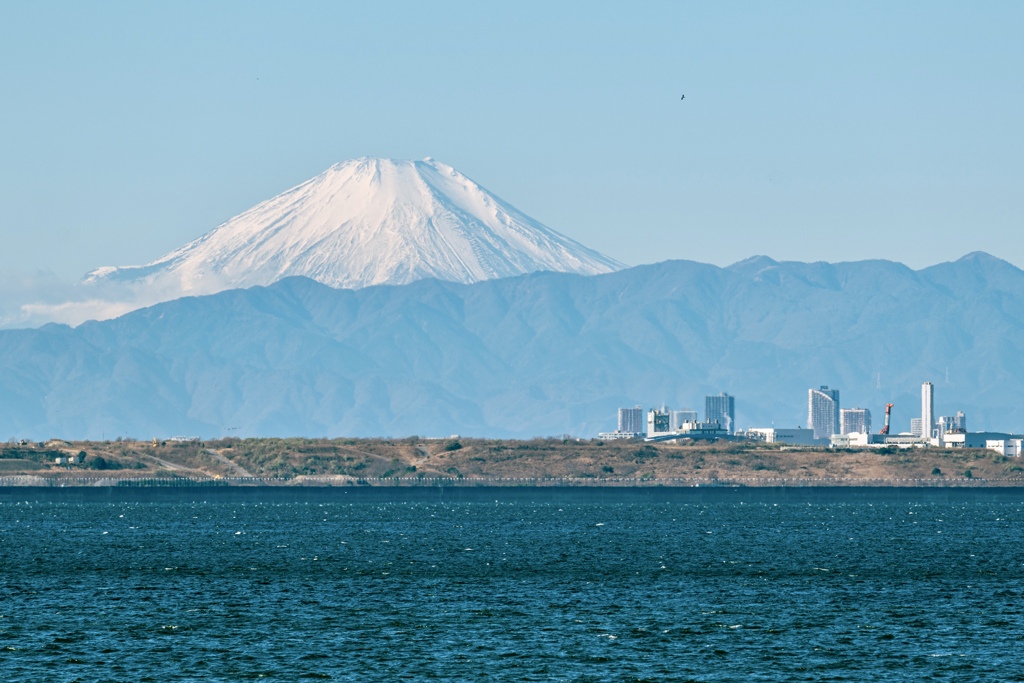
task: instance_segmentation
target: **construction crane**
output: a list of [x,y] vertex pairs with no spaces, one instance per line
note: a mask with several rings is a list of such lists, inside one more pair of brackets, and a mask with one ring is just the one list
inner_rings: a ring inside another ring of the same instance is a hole
[[879,433],[883,435],[888,435],[890,430],[890,422],[891,410],[894,406],[894,404],[888,403],[885,409],[885,417],[884,426]]

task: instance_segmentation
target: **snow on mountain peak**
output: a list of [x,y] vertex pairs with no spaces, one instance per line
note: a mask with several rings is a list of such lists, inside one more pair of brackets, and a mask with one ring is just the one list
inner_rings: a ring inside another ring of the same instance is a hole
[[596,252],[526,216],[451,167],[429,158],[418,161],[400,161],[365,157],[335,164],[319,175],[240,214],[192,242],[145,266],[99,268],[86,277],[90,282],[132,282],[167,290],[167,298],[272,283],[284,277],[302,275],[334,287],[357,288],[379,284],[402,284],[429,277],[466,283],[545,270],[597,275],[619,269],[624,265]]

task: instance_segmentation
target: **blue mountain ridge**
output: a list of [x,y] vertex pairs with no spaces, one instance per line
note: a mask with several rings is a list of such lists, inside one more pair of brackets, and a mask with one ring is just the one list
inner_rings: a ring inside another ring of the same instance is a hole
[[290,278],[268,286],[175,300],[104,322],[0,332],[0,437],[81,438],[197,436],[347,436],[464,435],[514,437],[569,434],[587,436],[615,428],[617,407],[638,404],[703,409],[703,396],[726,391],[736,397],[737,427],[805,424],[808,387],[839,387],[843,407],[870,407],[879,428],[885,402],[894,402],[894,431],[906,430],[920,411],[920,382],[935,382],[937,415],[965,410],[971,429],[1023,430],[1024,416],[1017,379],[1024,374],[1024,271],[982,252],[957,260],[916,271],[895,262],[799,263],[755,257],[724,268],[688,261],[669,261],[596,276],[542,273],[465,285],[433,280],[355,290],[335,290],[304,278]]

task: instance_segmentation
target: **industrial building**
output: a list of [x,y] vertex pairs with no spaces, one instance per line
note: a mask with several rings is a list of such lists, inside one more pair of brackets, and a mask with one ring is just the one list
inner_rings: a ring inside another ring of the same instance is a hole
[[781,429],[773,428],[752,428],[745,432],[747,438],[767,443],[811,446],[819,444],[815,439],[813,430],[803,428]]
[[696,422],[699,420],[697,411],[687,409],[670,411],[670,430],[679,430],[683,424],[689,422]]
[[947,448],[988,448],[988,441],[1010,441],[1023,438],[1019,435],[997,432],[961,432],[959,433],[948,433],[943,437],[941,445]]
[[931,441],[914,434],[875,434],[855,432],[848,434],[834,434],[829,441],[832,448],[879,448],[889,446],[893,446],[901,448],[920,447],[927,447],[931,445]]
[[[724,426],[717,422],[685,422],[677,429],[667,429],[668,423],[668,414],[660,411],[653,410],[648,413],[648,433],[644,441],[674,441],[680,439],[706,439],[710,440],[730,437]],[[661,431],[662,426],[667,428]]]
[[648,412],[646,431],[648,437],[654,436],[671,432],[671,425],[670,416],[667,411],[653,409]]
[[1013,457],[1021,457],[1024,446],[1024,439],[1017,438],[1012,439],[986,440],[986,449],[994,451],[1004,456]]

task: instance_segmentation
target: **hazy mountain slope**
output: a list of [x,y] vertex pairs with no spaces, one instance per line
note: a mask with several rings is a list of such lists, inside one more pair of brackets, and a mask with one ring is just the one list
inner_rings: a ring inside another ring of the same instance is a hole
[[1014,379],[1024,373],[1024,272],[987,255],[970,255],[959,261],[918,271],[885,261],[832,264],[778,263],[762,257],[724,268],[689,262],[669,262],[592,277],[543,273],[466,285],[428,280],[400,286],[338,291],[299,277],[272,285],[170,302],[101,323],[0,333],[0,383],[4,388],[0,426],[11,436],[166,436],[172,433],[279,435],[432,435],[456,433],[522,437],[567,433],[590,435],[614,427],[616,407],[638,403],[703,409],[703,395],[725,390],[737,397],[737,424],[794,426],[805,422],[807,388],[825,384],[840,388],[844,407],[869,407],[879,423],[885,402],[895,402],[894,429],[905,430],[920,408],[919,382],[934,381],[938,415],[966,410],[971,428],[1024,429],[1024,413]]
[[358,288],[379,284],[403,284],[428,277],[466,283],[539,271],[551,271],[593,274],[617,270],[623,265],[535,221],[452,168],[431,159],[408,161],[364,158],[337,164],[323,173],[231,219],[196,240],[147,265],[95,270],[87,279],[95,283],[118,281],[134,282],[170,297],[270,284],[285,277],[304,276],[333,287]]

